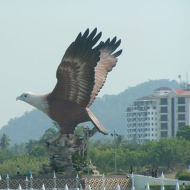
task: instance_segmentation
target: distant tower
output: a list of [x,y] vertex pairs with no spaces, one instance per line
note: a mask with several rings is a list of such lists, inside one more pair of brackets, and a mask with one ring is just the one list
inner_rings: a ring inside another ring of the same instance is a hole
[[180,86],[180,88],[182,88],[181,83],[181,75],[178,75],[178,77],[180,81],[179,80]]

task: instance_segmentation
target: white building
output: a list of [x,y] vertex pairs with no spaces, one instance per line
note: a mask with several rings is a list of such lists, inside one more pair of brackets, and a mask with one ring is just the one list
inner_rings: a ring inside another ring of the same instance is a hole
[[159,138],[166,137],[176,136],[177,130],[181,127],[186,125],[190,125],[190,90],[181,90],[171,89],[167,87],[162,87],[155,90],[154,91],[153,95],[139,98],[131,105],[127,106],[126,112],[127,126],[127,137],[130,141],[134,141],[138,143],[142,143],[148,140],[158,140]]

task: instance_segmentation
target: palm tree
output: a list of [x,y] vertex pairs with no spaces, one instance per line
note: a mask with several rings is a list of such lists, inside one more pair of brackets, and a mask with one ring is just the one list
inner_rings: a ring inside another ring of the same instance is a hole
[[1,138],[0,141],[0,148],[3,150],[5,150],[9,147],[10,143],[9,144],[10,140],[9,136],[4,133]]

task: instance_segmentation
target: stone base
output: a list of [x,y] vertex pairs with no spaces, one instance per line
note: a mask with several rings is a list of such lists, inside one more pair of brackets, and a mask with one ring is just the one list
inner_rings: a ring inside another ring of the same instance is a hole
[[[46,142],[46,150],[49,156],[50,160],[50,165],[48,166],[43,165],[43,173],[51,173],[54,171],[57,173],[61,173],[67,175],[71,175],[79,173],[88,173],[87,154],[87,148],[89,137],[93,135],[95,131],[92,130],[89,136],[89,134],[85,133],[84,137],[80,137],[75,135],[76,134],[61,134],[56,138],[50,141]],[[89,164],[89,173],[94,174],[98,174],[97,168],[90,163]],[[89,133],[89,129],[88,128],[88,133]]]

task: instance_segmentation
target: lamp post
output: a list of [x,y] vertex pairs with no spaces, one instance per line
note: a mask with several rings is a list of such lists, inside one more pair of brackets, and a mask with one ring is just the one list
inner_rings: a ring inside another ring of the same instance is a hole
[[87,158],[86,162],[87,160],[87,165],[88,177],[88,186],[89,184],[90,179],[89,178],[90,178],[89,173],[90,175],[89,161],[89,134],[90,130],[88,127],[84,129],[85,134],[86,138],[85,136],[86,140],[86,148],[87,154]]
[[118,134],[117,134],[115,129],[114,128],[114,133],[110,135],[114,137],[114,154],[115,168],[115,172],[117,172],[117,158],[116,145],[116,136],[118,136]]

